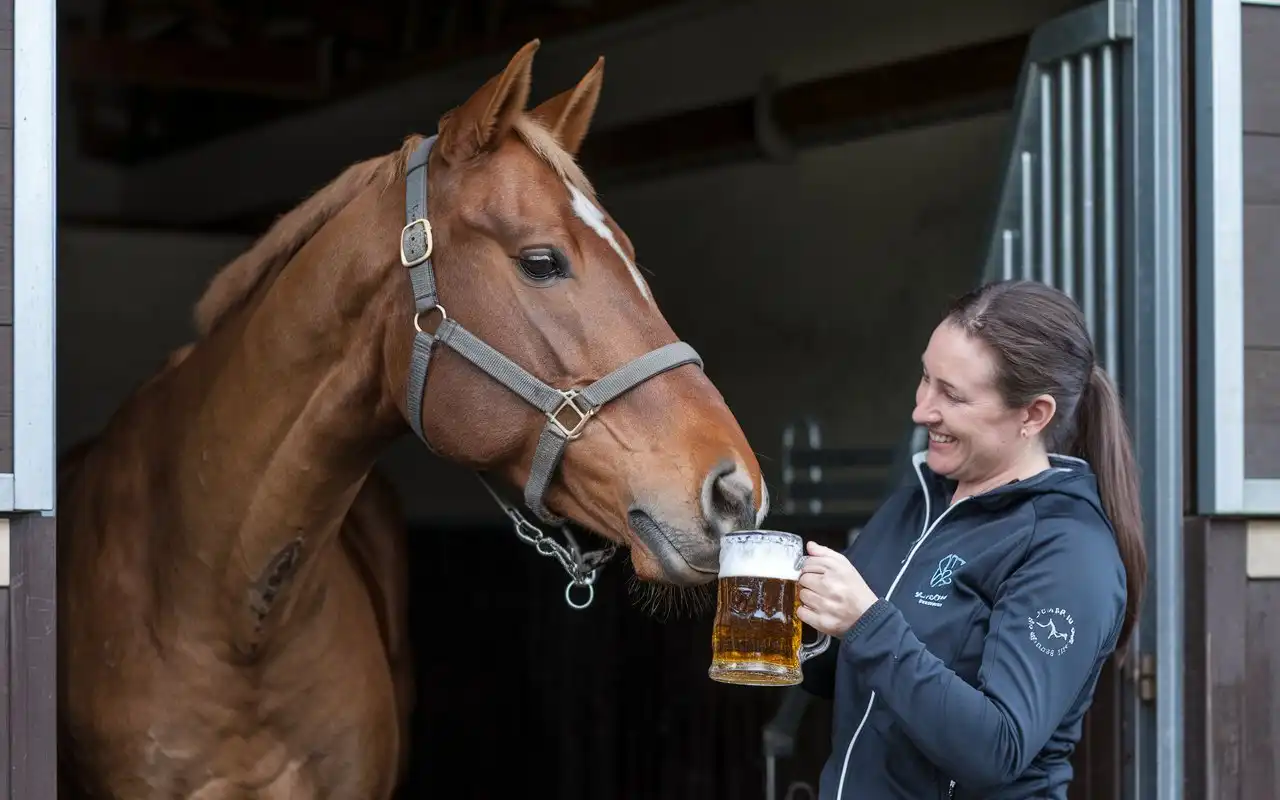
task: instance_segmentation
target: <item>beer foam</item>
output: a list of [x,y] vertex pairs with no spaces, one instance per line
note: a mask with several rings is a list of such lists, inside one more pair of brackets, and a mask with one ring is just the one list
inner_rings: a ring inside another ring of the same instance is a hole
[[773,540],[721,543],[719,577],[756,577],[789,580],[798,580],[800,573],[797,563],[803,554],[801,548]]

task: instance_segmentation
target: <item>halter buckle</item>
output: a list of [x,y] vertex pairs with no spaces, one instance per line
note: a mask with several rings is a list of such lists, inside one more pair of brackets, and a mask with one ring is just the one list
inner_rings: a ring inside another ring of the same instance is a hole
[[[575,389],[559,391],[564,400],[555,410],[547,414],[549,421],[555,425],[566,439],[571,441],[577,438],[588,420],[595,414],[598,409],[594,407],[590,407],[584,410],[576,403],[576,399],[581,393]],[[567,408],[579,416],[571,428],[560,421],[559,414]]]
[[[434,245],[432,228],[428,220],[424,218],[417,218],[403,227],[400,243],[400,256],[403,266],[411,268],[426,262],[432,254]],[[420,257],[410,260],[407,255],[405,245],[411,230],[420,225],[424,236],[424,253]]]

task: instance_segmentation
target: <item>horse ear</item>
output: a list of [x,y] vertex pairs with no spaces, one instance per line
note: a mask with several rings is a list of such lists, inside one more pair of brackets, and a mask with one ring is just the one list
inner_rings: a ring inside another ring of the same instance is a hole
[[440,124],[438,148],[448,162],[455,163],[471,158],[493,145],[510,129],[518,115],[524,111],[530,90],[533,57],[540,46],[540,40],[534,39],[523,46],[511,59],[503,71],[490,79],[464,103],[442,117]]
[[600,96],[603,80],[604,59],[602,55],[575,87],[545,101],[530,113],[549,129],[565,149],[572,154],[577,154],[587,133]]
[[166,367],[171,368],[181,364],[195,347],[194,343],[188,343],[177,348],[171,352],[167,360]]

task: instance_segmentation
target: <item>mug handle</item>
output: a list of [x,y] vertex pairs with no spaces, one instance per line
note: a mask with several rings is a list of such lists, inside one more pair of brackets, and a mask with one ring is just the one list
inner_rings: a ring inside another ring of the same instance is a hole
[[[819,632],[819,637],[810,643],[802,644],[798,653],[798,658],[800,665],[810,659],[825,652],[828,648],[831,640],[829,635],[824,633]],[[801,570],[807,558],[803,552],[796,558],[794,566],[797,571]]]
[[802,664],[813,657],[821,654],[827,650],[831,641],[831,637],[827,634],[819,632],[819,637],[812,642],[803,644],[800,648],[798,654],[799,663]]

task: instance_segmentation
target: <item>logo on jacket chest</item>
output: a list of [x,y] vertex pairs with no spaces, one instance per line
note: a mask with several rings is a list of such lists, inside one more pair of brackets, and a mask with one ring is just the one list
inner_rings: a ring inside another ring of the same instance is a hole
[[966,564],[966,560],[955,554],[949,554],[940,560],[934,570],[929,581],[930,592],[920,591],[915,591],[915,598],[919,604],[935,607],[941,607],[942,603],[949,597],[949,588],[952,584],[955,571]]

